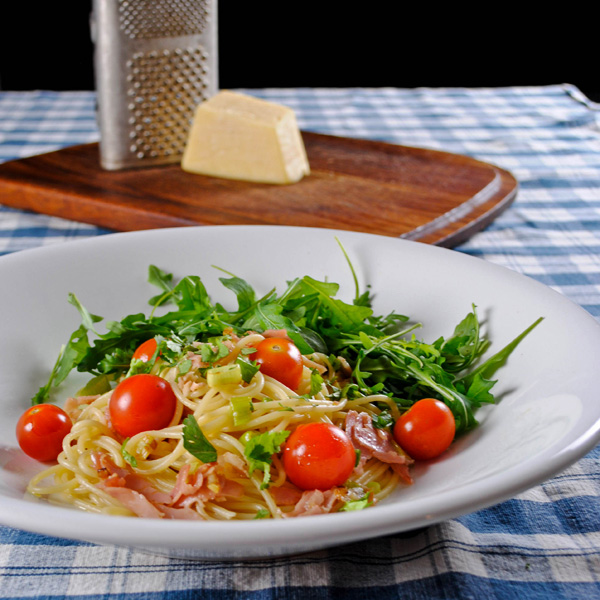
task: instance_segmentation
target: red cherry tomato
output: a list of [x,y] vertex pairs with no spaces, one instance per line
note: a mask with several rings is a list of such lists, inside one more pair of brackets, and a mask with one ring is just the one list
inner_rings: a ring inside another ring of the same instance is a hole
[[29,456],[39,461],[44,462],[56,460],[62,449],[63,438],[71,431],[72,423],[68,415],[58,406],[50,404],[41,404],[29,408],[20,418],[16,427],[16,436],[21,449]]
[[109,403],[109,413],[113,429],[123,437],[130,437],[144,431],[161,429],[169,425],[173,417],[176,407],[177,399],[169,383],[159,376],[148,374],[138,374],[125,379],[117,385],[111,396]]
[[418,401],[396,421],[393,432],[394,437],[398,444],[414,459],[423,460],[434,458],[445,452],[454,439],[455,431],[455,421],[451,410],[441,401],[429,397]]
[[256,352],[249,355],[249,358],[256,361],[260,368],[261,372],[277,380],[289,388],[295,391],[299,386],[303,370],[302,356],[300,352],[293,342],[285,338],[270,337],[263,340],[256,347]]
[[157,347],[157,343],[154,338],[150,338],[141,344],[135,351],[133,355],[133,358],[144,362],[148,362],[153,356],[156,351]]
[[290,481],[303,490],[311,490],[316,489],[327,490],[344,484],[354,469],[356,458],[356,452],[347,434],[340,428],[330,424],[320,422],[300,425],[288,438],[283,450],[282,459],[284,468]]

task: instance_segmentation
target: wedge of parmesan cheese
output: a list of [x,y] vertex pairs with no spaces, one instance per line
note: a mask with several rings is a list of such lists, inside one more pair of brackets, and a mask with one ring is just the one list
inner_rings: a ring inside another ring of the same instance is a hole
[[281,184],[295,183],[310,173],[306,152],[293,109],[242,94],[223,90],[197,107],[181,164],[182,169],[189,172],[216,177],[266,183]]

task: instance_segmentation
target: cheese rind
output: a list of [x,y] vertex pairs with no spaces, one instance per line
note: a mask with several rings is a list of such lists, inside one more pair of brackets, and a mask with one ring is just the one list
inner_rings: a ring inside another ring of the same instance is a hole
[[222,91],[198,106],[196,111],[181,164],[185,171],[210,176],[266,183],[281,184],[295,183],[310,173],[306,152],[294,112],[288,107],[230,91]]

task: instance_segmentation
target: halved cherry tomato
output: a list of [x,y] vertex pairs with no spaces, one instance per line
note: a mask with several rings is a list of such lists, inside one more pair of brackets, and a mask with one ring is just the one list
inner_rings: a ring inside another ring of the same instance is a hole
[[341,429],[331,424],[318,422],[300,425],[288,438],[283,450],[282,459],[284,468],[290,481],[302,490],[311,490],[315,489],[326,490],[344,484],[352,472],[356,462],[356,452],[347,434]]
[[138,346],[133,355],[133,358],[144,362],[148,362],[152,357],[156,351],[157,347],[156,339],[150,338]]
[[109,403],[109,413],[113,429],[123,437],[130,437],[144,431],[161,429],[169,425],[173,417],[176,407],[177,399],[169,383],[161,377],[150,374],[138,374],[127,378],[117,385],[111,396]]
[[396,421],[393,432],[396,441],[413,459],[424,460],[434,458],[446,451],[455,437],[455,419],[450,409],[441,401],[429,397],[418,401]]
[[72,425],[70,418],[60,407],[50,404],[41,404],[29,408],[20,418],[16,427],[16,436],[21,449],[29,456],[41,462],[46,462],[55,460],[61,451],[64,437],[70,432]]
[[302,375],[303,369],[302,356],[300,352],[293,342],[285,338],[269,337],[260,342],[256,347],[256,352],[249,355],[250,359],[256,361],[260,368],[261,372],[277,380],[294,391],[298,389]]

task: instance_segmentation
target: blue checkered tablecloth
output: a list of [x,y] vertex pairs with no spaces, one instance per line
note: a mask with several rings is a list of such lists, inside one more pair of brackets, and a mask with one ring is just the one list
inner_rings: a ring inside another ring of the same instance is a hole
[[[394,598],[583,599],[600,598],[600,451],[598,447],[579,462],[551,480],[497,506],[421,530],[294,557],[226,563],[178,560],[119,548],[64,541],[0,526],[0,598],[229,598],[271,599]],[[590,102],[572,85],[491,89],[271,89],[243,91],[293,107],[303,130],[374,139],[465,154],[510,170],[521,183],[517,201],[487,228],[456,249],[532,277],[559,291],[600,319],[600,106]],[[94,110],[95,97],[92,92],[0,92],[0,162],[99,139]],[[0,200],[0,254],[107,233],[96,227],[3,207]]]

